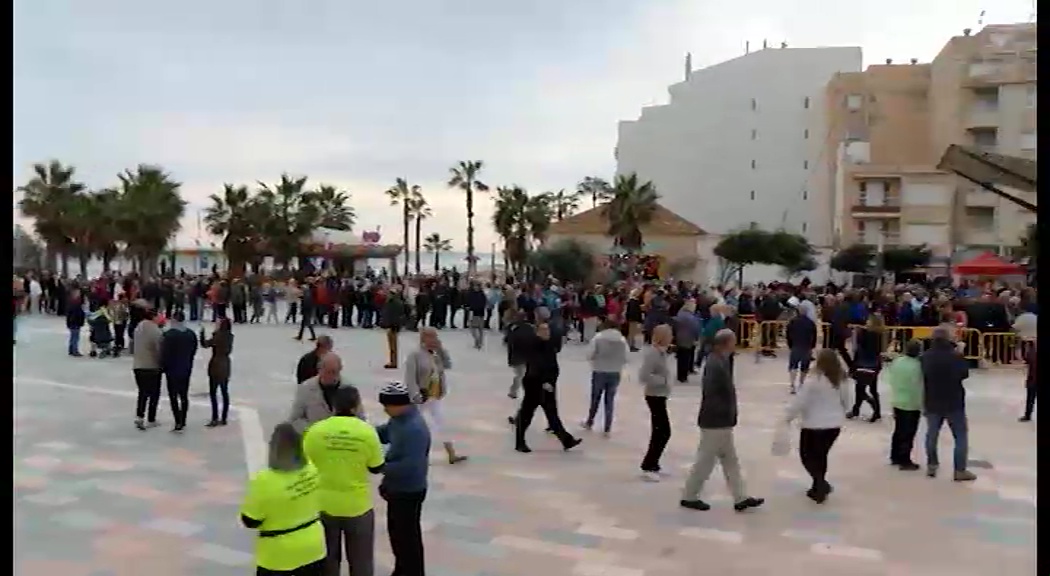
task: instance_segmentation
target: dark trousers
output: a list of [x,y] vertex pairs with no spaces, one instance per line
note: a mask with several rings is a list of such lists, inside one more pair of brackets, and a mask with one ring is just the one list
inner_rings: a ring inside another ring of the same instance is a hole
[[119,323],[113,325],[114,331],[114,346],[117,351],[125,349],[125,336],[127,325],[124,323]]
[[897,465],[913,463],[911,457],[914,441],[918,428],[922,412],[918,410],[904,410],[894,407],[893,411],[895,424],[891,439],[890,456],[891,463]]
[[878,371],[867,371],[862,369],[855,372],[855,398],[852,411],[854,415],[858,415],[863,402],[866,401],[871,405],[873,412],[873,417],[880,417],[880,400],[877,387],[878,381]]
[[281,571],[267,569],[258,567],[256,571],[256,576],[324,576],[325,559],[322,559],[317,561],[293,570]]
[[188,407],[189,403],[188,399],[189,377],[183,377],[166,375],[167,388],[171,409],[176,426],[185,426],[188,412]]
[[680,346],[675,348],[676,366],[676,373],[677,381],[683,383],[687,381],[689,375],[693,370],[695,351],[695,347],[682,347]]
[[215,303],[212,308],[213,312],[212,318],[213,322],[217,322],[221,318],[226,318],[227,316],[226,312],[227,304],[223,303]]
[[339,311],[337,307],[333,305],[328,307],[327,306],[328,312],[328,327],[332,329],[337,329],[339,326]]
[[[226,422],[228,415],[230,403],[230,399],[228,389],[228,378],[220,379],[209,377],[209,395],[211,407],[211,421]],[[218,396],[220,392],[222,397],[221,419],[219,414]]]
[[292,322],[296,322],[298,315],[298,302],[289,302],[288,310],[285,317],[285,323]]
[[302,339],[305,330],[309,330],[311,340],[316,340],[316,334],[313,327],[313,311],[304,309],[302,312],[298,335],[297,334],[296,339]]
[[341,323],[343,327],[353,327],[353,304],[344,304],[341,308]]
[[189,322],[197,322],[200,317],[201,302],[199,298],[191,296],[189,300]]
[[671,427],[667,407],[667,397],[646,396],[645,400],[650,412],[651,430],[648,449],[641,464],[641,469],[646,472],[657,472],[661,471],[660,460],[671,437]]
[[1026,385],[1026,392],[1024,416],[1026,418],[1031,418],[1034,411],[1037,397],[1037,389],[1035,385]]
[[840,434],[840,428],[818,429],[810,429],[804,428],[800,430],[799,451],[800,459],[803,466],[812,478],[812,489],[825,494],[829,492],[830,487],[826,480],[826,476],[828,464],[828,455],[831,448]]
[[136,417],[140,419],[146,418],[148,422],[155,422],[160,395],[162,375],[160,369],[135,369],[133,371],[138,392],[136,403]]
[[[516,420],[516,446],[525,446],[525,435],[537,409],[541,407],[548,421],[549,429],[554,432],[565,447],[569,446],[574,439],[565,429],[558,413],[556,397],[556,390],[549,392],[543,389],[544,381],[525,375],[523,382],[524,396]],[[547,382],[553,385],[555,382]]]
[[415,493],[381,493],[387,504],[387,528],[391,550],[395,563],[391,576],[424,576],[424,549],[422,537],[421,518],[422,508],[426,495],[424,491]]
[[372,509],[364,514],[354,517],[340,517],[327,515],[322,513],[321,518],[324,529],[327,551],[325,570],[325,576],[338,576],[343,558],[344,549],[348,573],[352,576],[373,576],[375,571],[374,566],[374,533],[375,515]]

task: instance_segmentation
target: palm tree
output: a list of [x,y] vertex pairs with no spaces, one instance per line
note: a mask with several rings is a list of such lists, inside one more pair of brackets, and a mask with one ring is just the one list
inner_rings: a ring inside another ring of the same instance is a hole
[[415,227],[415,272],[417,275],[421,273],[421,227],[422,221],[432,216],[433,212],[418,187],[415,187],[415,192],[412,196],[409,203],[410,207],[410,216],[414,219]]
[[180,196],[181,183],[175,181],[161,167],[142,164],[134,172],[128,170],[117,176],[120,180],[121,216],[122,229],[126,235],[127,251],[138,263],[140,272],[153,273],[157,259],[181,226],[180,222],[185,210],[186,203]]
[[394,186],[387,190],[386,194],[390,199],[391,206],[401,206],[402,210],[403,237],[404,255],[404,276],[408,277],[409,271],[409,259],[410,255],[409,236],[409,228],[412,215],[412,208],[417,197],[421,197],[421,190],[419,186],[410,186],[404,178],[397,178]]
[[603,213],[608,222],[608,235],[614,238],[615,245],[629,252],[639,252],[643,245],[642,227],[650,221],[657,207],[658,193],[651,182],[639,183],[637,175],[633,173],[625,176],[617,176],[612,191],[612,195],[608,203],[603,206]]
[[592,208],[611,199],[611,187],[607,181],[601,178],[588,176],[577,184],[577,193],[582,197],[590,197],[592,201]]
[[477,160],[475,161],[461,161],[455,166],[450,169],[450,178],[447,185],[452,188],[458,188],[465,192],[467,213],[467,244],[468,276],[474,276],[476,269],[473,217],[474,219],[474,194],[487,192],[490,188],[478,179],[479,174],[483,167],[483,161]]
[[68,277],[68,240],[66,234],[67,209],[73,198],[85,190],[85,185],[75,179],[75,167],[65,166],[55,159],[46,164],[38,163],[33,166],[34,176],[24,185],[17,190],[24,194],[19,206],[24,216],[34,219],[34,229],[43,241],[47,251],[49,264],[53,266],[54,258],[61,257],[61,274]]
[[203,222],[208,233],[222,238],[222,248],[228,260],[231,274],[239,277],[246,263],[255,259],[260,245],[265,238],[264,232],[267,222],[264,206],[257,197],[253,197],[246,186],[237,186],[226,183],[221,194],[210,194],[209,199],[211,204],[204,209]]
[[[312,194],[305,188],[307,177],[293,178],[283,173],[280,180],[273,188],[263,183],[259,183],[258,197],[268,214],[265,231],[268,246],[275,260],[286,269],[293,258],[299,256],[302,243],[315,231],[320,220],[320,209],[312,198]],[[301,269],[305,263],[300,261]]]
[[94,193],[90,196],[89,217],[92,223],[90,236],[88,240],[90,245],[90,253],[101,258],[104,271],[109,272],[112,262],[121,251],[121,247],[125,241],[121,226],[125,207],[123,200],[116,189],[104,189]]
[[440,256],[441,252],[450,251],[452,248],[451,240],[442,238],[438,233],[432,233],[426,237],[423,245],[425,250],[434,254],[434,271],[437,275],[440,271]]
[[548,192],[543,195],[549,203],[552,209],[552,214],[558,221],[562,220],[578,211],[580,207],[580,201],[582,196],[581,192],[577,191],[566,192],[565,188],[555,192]]
[[318,208],[320,221],[318,223],[318,227],[350,232],[356,222],[356,212],[350,204],[350,195],[330,185],[321,184],[312,196],[312,200]]
[[547,193],[531,197],[521,186],[498,187],[493,222],[493,226],[504,242],[504,254],[513,271],[518,272],[524,264],[534,243],[542,243],[546,238],[553,212],[551,197]]

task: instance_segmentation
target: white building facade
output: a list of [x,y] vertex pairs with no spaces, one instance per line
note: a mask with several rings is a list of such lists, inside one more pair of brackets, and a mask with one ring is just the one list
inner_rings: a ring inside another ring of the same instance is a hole
[[[831,198],[817,198],[812,190],[828,188],[810,185],[821,176],[821,155],[837,153],[833,150],[824,150],[826,123],[824,96],[827,83],[836,72],[861,71],[862,56],[860,47],[835,47],[827,48],[768,48],[686,74],[686,80],[671,86],[669,104],[644,108],[638,120],[620,122],[616,154],[618,174],[637,173],[641,179],[653,181],[664,205],[716,237],[754,223],[767,230],[782,228],[805,235],[815,247],[824,248],[831,246]],[[745,271],[745,281],[770,280],[778,278],[776,269],[764,271],[753,268]],[[718,278],[717,270],[708,277]]]

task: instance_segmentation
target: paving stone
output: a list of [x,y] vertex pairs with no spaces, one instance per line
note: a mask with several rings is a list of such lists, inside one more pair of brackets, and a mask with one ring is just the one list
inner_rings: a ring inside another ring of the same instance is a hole
[[45,506],[64,506],[79,501],[79,497],[66,493],[42,492],[22,497],[22,501]]
[[250,553],[232,549],[227,547],[209,543],[204,543],[188,551],[190,556],[226,566],[254,566],[254,556]]
[[203,526],[198,524],[181,520],[169,518],[159,518],[142,524],[144,528],[156,531],[184,537],[189,537],[195,535],[203,530]]
[[80,530],[101,530],[109,527],[114,523],[110,519],[89,510],[72,510],[51,516],[51,520],[68,527]]

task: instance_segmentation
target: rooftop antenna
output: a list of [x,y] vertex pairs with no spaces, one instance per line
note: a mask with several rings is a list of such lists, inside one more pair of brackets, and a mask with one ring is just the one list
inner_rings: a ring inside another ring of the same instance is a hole
[[980,27],[983,26],[983,20],[985,16],[986,12],[985,10],[981,10],[978,20],[977,24],[979,28]]
[[745,54],[749,54],[750,52],[750,43],[749,41],[745,41]]
[[685,59],[685,72],[684,77],[687,82],[690,78],[692,69],[692,65],[691,52],[687,52]]
[[763,49],[765,49],[769,46],[767,46],[767,41],[765,38],[763,41]]

